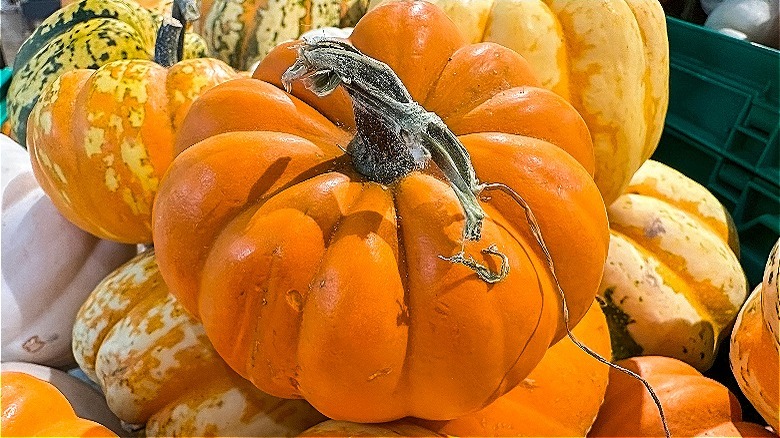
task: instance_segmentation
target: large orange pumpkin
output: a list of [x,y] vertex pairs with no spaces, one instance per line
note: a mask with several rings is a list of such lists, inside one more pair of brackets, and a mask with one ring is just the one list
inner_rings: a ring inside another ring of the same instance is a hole
[[[640,375],[650,383],[662,404],[671,435],[675,437],[722,436],[769,437],[774,436],[758,424],[742,422],[741,408],[735,396],[723,385],[702,375],[694,367],[676,359],[660,356],[642,356],[616,362],[620,365]],[[596,437],[617,436],[665,436],[657,408],[644,386],[635,378],[614,370],[610,370],[610,380],[601,410],[588,436]]]
[[0,433],[5,437],[22,436],[57,436],[80,437],[117,437],[110,430],[95,422],[77,417],[72,407],[66,398],[51,384],[26,373],[11,371],[4,371],[0,374],[2,414],[0,426]]
[[[375,9],[357,25],[350,41],[324,40],[300,44],[296,63],[294,55],[274,54],[254,74],[278,80],[287,67],[286,79],[305,78],[292,84],[292,95],[258,79],[238,79],[213,88],[194,103],[183,125],[177,148],[186,150],[177,157],[162,182],[154,211],[154,238],[161,275],[185,308],[201,320],[214,347],[233,369],[270,394],[286,398],[303,397],[329,418],[378,423],[408,416],[444,421],[480,409],[521,382],[541,359],[548,347],[565,334],[559,293],[546,260],[516,200],[496,191],[480,198],[476,180],[503,183],[522,196],[535,213],[568,303],[572,326],[584,315],[596,294],[608,243],[605,207],[590,174],[593,168],[592,144],[580,116],[561,97],[539,88],[522,57],[496,44],[466,45],[442,11],[425,2],[398,2]],[[300,83],[326,95],[341,81],[344,86],[320,101]],[[358,129],[355,134],[337,127],[338,123]],[[449,130],[436,115],[447,117]]]

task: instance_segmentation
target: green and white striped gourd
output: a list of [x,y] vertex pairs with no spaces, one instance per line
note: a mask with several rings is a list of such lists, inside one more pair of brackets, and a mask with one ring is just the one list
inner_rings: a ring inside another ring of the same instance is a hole
[[[21,144],[25,146],[27,118],[45,86],[54,81],[63,73],[71,70],[88,68],[95,69],[112,61],[124,59],[152,59],[157,30],[163,17],[150,11],[131,0],[82,0],[62,8],[46,19],[22,45],[14,61],[14,74],[8,92],[8,114],[12,136]],[[206,43],[196,34],[186,34],[183,58],[206,57]]]
[[202,25],[202,32],[212,56],[223,61],[240,70],[246,70],[262,58],[272,49],[282,42],[296,39],[306,31],[326,27],[344,27],[353,26],[367,10],[368,0],[214,0]]

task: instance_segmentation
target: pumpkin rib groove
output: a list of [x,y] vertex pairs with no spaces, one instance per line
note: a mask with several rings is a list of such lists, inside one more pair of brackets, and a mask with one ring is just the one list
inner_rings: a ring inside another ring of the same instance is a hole
[[398,214],[398,200],[395,190],[390,190],[390,195],[392,198],[392,203],[395,213],[396,231],[398,246],[398,260],[397,264],[403,290],[403,314],[399,314],[399,322],[407,326],[407,339],[405,348],[403,365],[400,371],[404,376],[398,385],[404,384],[403,391],[405,397],[408,393],[408,388],[410,384],[409,376],[412,374],[409,372],[410,366],[410,352],[415,350],[412,347],[412,340],[416,338],[413,331],[413,325],[409,322],[413,320],[410,295],[410,285],[408,273],[408,261],[406,240],[403,222]]
[[493,393],[483,402],[483,406],[486,406],[499,397],[506,389],[504,385],[507,380],[509,375],[513,370],[523,356],[530,343],[534,340],[534,336],[541,325],[542,317],[544,313],[545,295],[540,281],[539,284],[539,288],[541,299],[541,304],[539,314],[537,318],[537,321],[530,335],[510,367],[507,370]]

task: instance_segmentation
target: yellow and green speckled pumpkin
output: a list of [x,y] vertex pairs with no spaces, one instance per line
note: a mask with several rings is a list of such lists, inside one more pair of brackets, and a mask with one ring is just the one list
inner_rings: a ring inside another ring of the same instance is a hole
[[736,234],[729,215],[717,199],[703,187],[675,170],[655,161],[647,161],[631,179],[627,192],[608,208],[611,231],[610,247],[600,290],[600,296],[610,324],[614,357],[618,359],[641,355],[659,355],[677,358],[703,371],[712,365],[720,341],[729,335],[726,330],[735,319],[747,293],[746,279],[735,252],[738,248]]
[[308,30],[331,26],[353,26],[366,9],[369,0],[214,0],[201,26],[201,31],[205,38],[212,55],[238,69],[245,70],[261,59],[272,49],[280,43],[295,39]]
[[779,297],[780,271],[780,239],[770,253],[764,273],[763,282],[756,287],[740,312],[731,336],[730,360],[731,368],[740,388],[756,409],[776,431],[780,431],[780,387],[778,375],[780,360],[780,301]]
[[[131,0],[82,0],[62,8],[46,19],[22,45],[14,61],[14,74],[8,92],[7,108],[12,137],[25,146],[28,117],[44,88],[53,82],[63,73],[77,69],[96,69],[112,61],[127,59],[153,59],[156,34],[162,20],[161,16],[147,10]],[[186,33],[183,59],[202,57],[206,55],[206,45],[202,38],[194,34]]]
[[173,140],[193,100],[217,84],[239,77],[233,69],[221,61],[209,58],[188,59],[174,64],[181,25],[160,27],[156,62],[138,59],[113,61],[96,70],[77,69],[66,72],[44,89],[29,118],[27,141],[36,178],[61,214],[80,228],[96,236],[125,243],[146,243],[152,241],[151,212],[159,181],[174,157]]
[[284,400],[265,394],[230,369],[209,343],[202,325],[189,316],[169,292],[159,273],[154,253],[147,250],[112,273],[96,288],[80,310],[73,331],[73,352],[82,370],[103,389],[109,406],[120,419],[130,424],[145,425],[147,436],[293,436],[326,419],[304,400]]

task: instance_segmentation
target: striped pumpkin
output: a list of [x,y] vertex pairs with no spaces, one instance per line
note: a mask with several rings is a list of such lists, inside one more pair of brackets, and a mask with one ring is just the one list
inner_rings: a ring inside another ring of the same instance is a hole
[[200,26],[212,55],[240,70],[247,70],[280,43],[295,39],[308,30],[331,26],[345,27],[354,25],[366,9],[368,0],[213,0],[207,14],[203,11],[205,18]]
[[753,292],[740,312],[731,337],[730,361],[732,370],[740,388],[756,409],[776,431],[780,431],[780,402],[778,376],[780,349],[780,301],[778,297],[780,277],[780,239],[771,252],[765,269],[763,281]]
[[[494,42],[510,48],[520,54],[530,63],[543,86],[566,98],[579,112],[587,124],[593,140],[596,159],[595,179],[607,206],[623,192],[634,172],[652,155],[660,137],[668,103],[669,60],[665,19],[659,0],[429,0],[444,10],[457,26],[468,42]],[[371,8],[388,0],[371,0]]]
[[187,313],[170,294],[159,273],[154,253],[147,250],[118,269],[99,284],[79,312],[73,331],[73,351],[81,369],[102,388],[110,408],[120,419],[130,424],[145,425],[147,436],[293,436],[325,419],[304,400],[285,400],[267,395],[232,371],[218,355],[209,342],[202,326]]
[[676,171],[658,162],[648,161],[635,174],[626,193],[608,208],[611,231],[610,247],[599,294],[610,325],[614,357],[618,359],[641,355],[659,355],[677,358],[703,371],[711,366],[721,340],[729,334],[723,331],[734,321],[747,293],[746,280],[736,254],[738,247],[735,231],[729,215],[717,199],[703,187]]
[[[45,88],[29,118],[28,145],[35,174],[43,189],[63,216],[82,229],[101,238],[126,243],[151,243],[151,212],[159,181],[174,157],[173,140],[193,101],[213,86],[238,77],[233,69],[220,61],[208,58],[189,59],[176,63],[174,59],[161,60],[175,48],[180,30],[179,26],[174,39],[168,38],[168,51],[161,37],[158,61],[165,65],[173,64],[169,69],[153,61],[137,59],[113,61],[96,70],[77,69],[66,72]],[[163,37],[169,26],[165,25],[160,33]]]
[[[112,61],[127,59],[153,59],[156,36],[162,17],[145,9],[131,0],[82,0],[62,8],[46,19],[22,45],[14,61],[14,74],[9,88],[7,106],[12,137],[24,146],[26,142],[27,119],[44,88],[53,82],[63,73],[77,69],[95,69]],[[206,56],[205,42],[197,35],[188,33],[185,37],[185,51],[182,58],[192,58]]]

